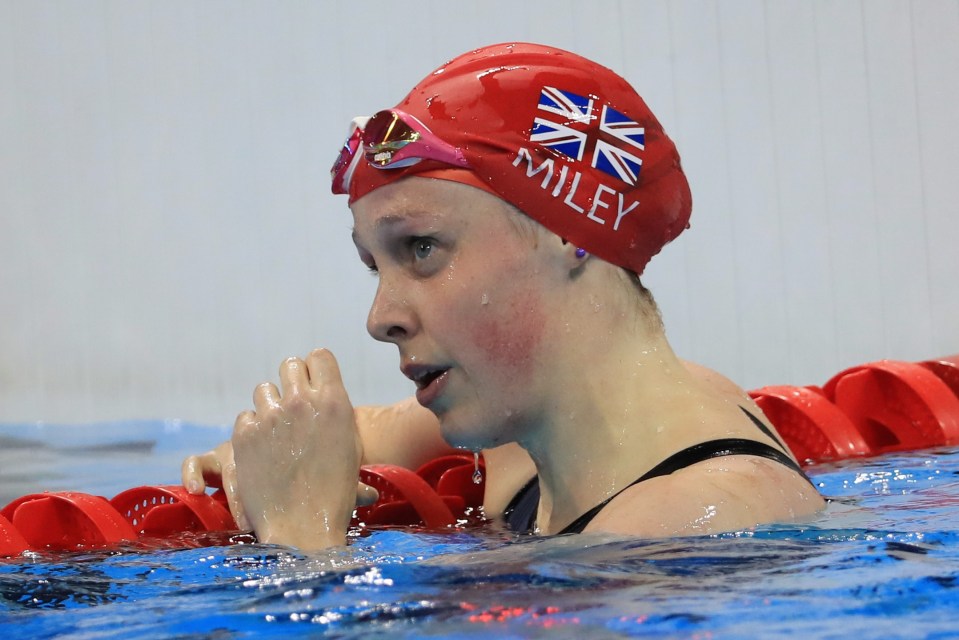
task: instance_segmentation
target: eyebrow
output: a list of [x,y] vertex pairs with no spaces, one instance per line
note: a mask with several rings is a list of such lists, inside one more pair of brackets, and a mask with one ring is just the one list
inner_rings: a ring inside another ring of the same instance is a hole
[[[413,210],[402,214],[396,213],[386,214],[375,221],[373,227],[375,233],[384,228],[397,225],[406,222],[416,222],[425,217],[435,215],[432,211]],[[355,241],[356,236],[355,225],[352,229],[352,235]]]
[[419,221],[423,218],[436,216],[435,211],[430,211],[414,209],[398,213],[392,213],[386,214],[377,220],[373,226],[377,230],[381,228],[409,221],[415,222]]
[[398,214],[388,214],[379,218],[374,224],[374,229],[377,231],[385,227],[394,226],[403,222],[410,218],[406,216]]
[[[373,226],[374,233],[385,227],[395,225],[403,221],[403,217],[396,214],[388,214],[376,220]],[[357,236],[355,223],[351,228],[352,236],[355,240]]]

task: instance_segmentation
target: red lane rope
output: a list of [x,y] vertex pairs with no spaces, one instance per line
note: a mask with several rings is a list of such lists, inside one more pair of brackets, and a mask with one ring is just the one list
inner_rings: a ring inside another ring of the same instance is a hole
[[823,387],[771,386],[751,391],[750,395],[776,427],[801,463],[807,464],[890,452],[959,444],[959,355],[918,363],[884,360],[852,367],[833,376]]
[[[187,532],[213,532],[236,531],[237,526],[227,507],[222,490],[212,494],[192,495],[181,486],[135,486],[110,499],[78,492],[45,492],[26,495],[16,499],[0,510],[0,558],[19,555],[25,551],[66,551],[110,546],[123,542],[137,542],[138,548],[163,545],[163,540]],[[394,525],[414,525],[437,530],[452,527],[459,521],[469,520],[482,503],[484,481],[474,483],[474,458],[472,454],[445,456],[432,461],[416,472],[393,465],[369,465],[361,468],[360,479],[376,489],[379,495],[375,505],[358,508],[352,522],[355,527]]]
[[[884,360],[849,368],[833,376],[823,387],[777,385],[749,392],[803,465],[890,452],[959,444],[959,354],[918,363]],[[0,557],[17,556],[26,551],[93,548],[136,541],[141,548],[185,532],[221,532],[237,530],[221,490],[211,495],[191,495],[182,486],[143,486],[125,490],[111,500],[79,492],[43,492],[20,497],[0,510]],[[439,530],[473,518],[483,502],[484,482],[474,482],[474,459],[471,453],[437,458],[415,472],[391,465],[362,466],[359,478],[380,494],[375,504],[357,509],[353,526],[416,525]]]

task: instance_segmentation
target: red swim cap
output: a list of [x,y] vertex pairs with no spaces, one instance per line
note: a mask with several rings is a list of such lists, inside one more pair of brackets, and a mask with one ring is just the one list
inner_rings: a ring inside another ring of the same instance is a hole
[[624,79],[607,68],[572,53],[542,45],[517,43],[488,46],[459,56],[424,78],[396,108],[419,119],[437,137],[462,151],[470,169],[456,169],[429,159],[404,168],[377,169],[362,161],[356,164],[348,187],[351,203],[377,188],[410,175],[430,176],[464,183],[487,190],[510,203],[559,236],[609,262],[641,274],[649,260],[687,227],[691,211],[691,194],[675,147],[641,97]]

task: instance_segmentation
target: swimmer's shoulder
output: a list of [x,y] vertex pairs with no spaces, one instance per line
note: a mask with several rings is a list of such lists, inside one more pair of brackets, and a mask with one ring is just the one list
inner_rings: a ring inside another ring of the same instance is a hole
[[[688,361],[682,361],[685,367],[709,397],[718,400],[704,419],[715,425],[721,425],[724,431],[727,425],[735,425],[744,430],[734,435],[767,442],[780,448],[784,448],[784,441],[776,428],[746,391],[727,377],[707,367]],[[750,421],[744,422],[740,411],[745,411]],[[733,436],[732,431],[716,437],[726,437]],[[755,431],[757,425],[762,434]],[[793,452],[786,451],[791,457]],[[731,410],[732,406],[738,409]]]
[[695,536],[748,529],[763,524],[804,520],[814,516],[823,508],[824,502],[817,490],[800,474],[781,463],[751,456],[731,456],[706,460],[666,476],[656,477],[630,487],[614,499],[585,527],[585,532],[605,532],[650,537]]
[[730,379],[717,371],[691,361],[681,360],[687,371],[699,382],[717,396],[729,401],[740,404],[753,405],[752,400],[746,391]]

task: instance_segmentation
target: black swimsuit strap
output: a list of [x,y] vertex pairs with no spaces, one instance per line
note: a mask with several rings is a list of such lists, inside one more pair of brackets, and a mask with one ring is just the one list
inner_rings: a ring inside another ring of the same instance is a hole
[[[795,461],[781,450],[754,440],[735,438],[708,441],[686,448],[672,455],[626,487],[586,512],[559,533],[581,533],[588,524],[607,504],[625,490],[637,484],[655,477],[669,475],[676,471],[709,459],[734,455],[748,455],[766,458],[780,463],[797,472],[808,482],[813,483]],[[535,520],[540,496],[538,476],[534,476],[512,499],[504,512],[504,519],[511,530],[518,532],[532,532],[535,528]],[[744,412],[764,433],[781,445],[780,440],[759,420],[743,407]]]
[[784,442],[760,420],[748,410],[741,406],[739,407],[746,416],[766,435],[775,442],[785,451],[787,448]]
[[710,459],[736,455],[746,455],[766,458],[783,464],[809,480],[798,465],[790,457],[780,450],[761,442],[745,439],[731,438],[708,441],[689,447],[671,456],[623,489],[609,497],[585,513],[559,532],[561,534],[582,532],[591,520],[611,501],[627,489],[644,481],[657,477],[669,475],[679,470]]

